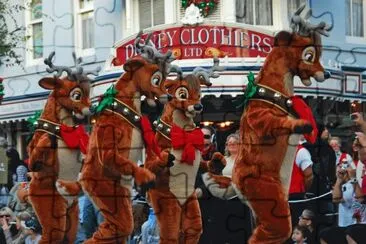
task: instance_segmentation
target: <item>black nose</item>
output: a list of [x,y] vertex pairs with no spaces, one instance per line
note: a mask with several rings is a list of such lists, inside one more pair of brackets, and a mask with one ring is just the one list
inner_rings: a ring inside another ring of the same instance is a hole
[[168,101],[171,101],[173,99],[172,95],[168,94],[167,93],[167,97]]
[[202,110],[203,106],[202,104],[195,104],[194,106],[194,110],[198,111]]
[[331,76],[330,72],[326,71],[324,73],[324,79],[329,79]]

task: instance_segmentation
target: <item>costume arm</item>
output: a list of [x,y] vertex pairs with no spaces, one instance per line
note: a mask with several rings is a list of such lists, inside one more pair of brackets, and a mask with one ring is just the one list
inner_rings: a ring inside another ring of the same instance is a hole
[[29,167],[32,171],[36,171],[39,166],[39,164],[42,164],[48,166],[52,166],[54,162],[54,156],[55,150],[52,146],[51,139],[50,141],[50,137],[46,132],[38,137],[36,137],[34,142],[31,143],[29,150]]
[[139,167],[136,163],[130,160],[126,157],[126,150],[130,151],[129,145],[125,145],[127,140],[123,141],[123,134],[121,130],[112,126],[95,128],[97,131],[97,139],[99,143],[97,148],[100,162],[104,167],[109,168],[111,172],[114,172],[120,175],[132,175],[135,179],[136,184],[139,185],[152,181],[155,177],[150,171],[144,168]]
[[253,131],[255,131],[260,138],[265,137],[276,137],[281,135],[285,135],[293,133],[301,134],[310,132],[311,125],[307,121],[300,119],[292,119],[287,116],[287,114],[277,112],[273,109],[263,108],[258,108],[248,107],[250,108],[246,111],[247,115],[247,120],[249,125]]

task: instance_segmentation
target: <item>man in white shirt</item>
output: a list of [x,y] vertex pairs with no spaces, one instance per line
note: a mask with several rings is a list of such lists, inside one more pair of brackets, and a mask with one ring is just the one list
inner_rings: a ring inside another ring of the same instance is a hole
[[351,166],[354,170],[356,168],[355,163],[354,165],[352,157],[349,154],[341,152],[340,148],[341,146],[341,139],[338,137],[331,137],[329,143],[329,144],[333,149],[335,151],[336,157],[336,165],[347,162],[347,164]]
[[[313,177],[313,172],[312,167],[313,163],[312,161],[310,152],[306,148],[302,146],[306,141],[303,136],[302,136],[299,142],[298,150],[294,162],[293,169],[291,177],[291,181],[289,191],[289,200],[303,200],[305,196],[306,191],[310,189],[312,183]],[[304,203],[290,203],[291,217],[293,226],[297,224],[298,219],[300,216],[303,210],[310,207],[305,201]]]

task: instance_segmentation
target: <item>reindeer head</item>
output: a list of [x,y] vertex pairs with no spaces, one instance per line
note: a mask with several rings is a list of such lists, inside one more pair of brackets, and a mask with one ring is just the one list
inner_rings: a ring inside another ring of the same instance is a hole
[[222,71],[224,67],[219,67],[219,59],[215,58],[213,67],[209,70],[199,67],[195,68],[191,74],[184,76],[180,67],[173,65],[170,68],[170,72],[176,72],[177,76],[176,80],[167,80],[164,82],[164,86],[173,97],[173,99],[168,104],[177,109],[182,111],[187,118],[193,118],[197,115],[202,112],[203,106],[200,101],[201,97],[201,91],[200,86],[203,85],[207,86],[211,86],[210,78],[215,78],[219,77],[219,74],[213,72],[218,71]]
[[[49,73],[56,71],[58,72],[52,77],[43,78],[39,81],[39,85],[43,88],[48,90],[52,90],[51,96],[55,100],[56,106],[56,113],[60,112],[59,109],[63,109],[65,113],[62,117],[74,116],[78,119],[83,119],[86,115],[90,114],[90,109],[91,103],[89,97],[89,90],[90,81],[87,75],[92,74],[97,75],[100,69],[100,66],[94,71],[84,71],[80,64],[82,61],[81,57],[77,59],[74,53],[73,54],[76,67],[75,71],[68,67],[64,66],[57,66],[52,63],[52,59],[56,52],[52,52],[43,62],[50,67],[46,69]],[[61,77],[63,72],[67,72],[67,76]]]
[[123,66],[125,71],[130,73],[130,79],[136,81],[139,89],[143,95],[147,96],[147,101],[150,106],[156,106],[154,97],[157,97],[161,103],[165,103],[172,98],[166,93],[163,84],[163,82],[166,78],[170,64],[174,59],[171,50],[164,54],[161,53],[150,43],[151,33],[150,33],[146,40],[144,44],[140,43],[142,32],[142,30],[138,35],[135,40],[135,47],[137,51],[140,55],[132,58],[127,61]]
[[292,32],[282,31],[275,36],[274,47],[269,60],[282,64],[287,70],[284,72],[291,71],[292,76],[297,75],[301,78],[302,83],[307,86],[311,85],[310,77],[314,77],[316,81],[321,82],[330,77],[329,73],[325,72],[319,60],[322,52],[321,39],[321,35],[329,36],[328,31],[332,30],[332,26],[329,26],[322,22],[317,25],[310,24],[307,20],[311,15],[311,8],[306,14],[304,18],[300,17],[300,13],[305,9],[305,4],[296,11],[291,20],[291,24]]

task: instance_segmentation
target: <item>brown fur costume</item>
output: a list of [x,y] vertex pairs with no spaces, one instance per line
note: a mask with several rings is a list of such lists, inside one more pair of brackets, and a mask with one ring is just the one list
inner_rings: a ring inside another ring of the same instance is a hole
[[[301,119],[296,119],[273,104],[257,99],[252,99],[246,108],[241,119],[240,130],[241,144],[238,157],[233,170],[233,183],[239,196],[243,196],[255,213],[257,220],[257,227],[248,243],[282,243],[291,235],[291,222],[288,201],[288,190],[296,148],[299,138],[296,134],[308,133],[312,130],[309,122]],[[257,84],[280,93],[281,97],[288,98],[294,95],[293,86],[293,76],[297,74],[305,85],[310,85],[310,77],[314,77],[318,81],[323,81],[326,77],[324,70],[319,61],[321,54],[321,40],[316,28],[308,31],[291,33],[283,31],[276,35],[273,49],[267,58],[256,80]],[[325,27],[318,26],[319,31],[326,31]],[[299,24],[299,28],[304,27]]]
[[[43,229],[42,237],[39,243],[62,243],[64,242],[73,243],[75,239],[78,226],[78,206],[77,197],[80,190],[80,186],[76,181],[81,167],[79,146],[70,149],[60,134],[63,133],[63,128],[68,128],[72,130],[76,125],[73,119],[73,115],[81,119],[89,113],[90,102],[89,97],[89,81],[84,72],[80,69],[75,72],[69,68],[60,66],[54,66],[52,63],[53,52],[45,62],[50,67],[49,72],[57,71],[59,73],[53,78],[44,78],[39,81],[40,86],[51,91],[35,132],[31,141],[28,146],[29,160],[29,169],[33,171],[31,181],[29,187],[29,199],[38,218]],[[62,78],[58,78],[65,70],[69,76]],[[82,62],[79,58],[77,61],[74,55],[75,61],[77,66]]]
[[293,76],[298,75],[304,85],[310,86],[310,77],[315,78],[318,82],[322,82],[328,77],[319,61],[321,54],[321,41],[320,34],[326,35],[331,28],[322,23],[316,26],[311,26],[299,16],[305,5],[297,11],[292,19],[293,32],[282,31],[276,35],[273,49],[267,58],[256,80],[258,88],[254,96],[250,98],[241,118],[240,127],[240,136],[241,142],[238,156],[233,169],[232,184],[229,178],[213,176],[206,177],[206,185],[215,182],[222,188],[228,188],[221,196],[231,192],[230,183],[239,197],[244,203],[248,204],[255,213],[257,226],[248,242],[252,244],[257,243],[263,244],[268,243],[276,244],[285,242],[291,234],[291,221],[288,200],[288,192],[294,159],[299,139],[299,134],[311,132],[313,128],[308,120],[298,119],[304,111],[299,110],[294,112],[296,98],[292,97],[294,93]]
[[[156,187],[149,190],[148,195],[157,217],[160,233],[160,244],[175,243],[181,243],[189,244],[198,243],[202,230],[201,213],[194,186],[198,168],[213,169],[212,165],[202,161],[200,152],[203,148],[203,135],[200,129],[196,128],[193,118],[202,111],[202,106],[200,102],[200,84],[211,85],[208,78],[205,79],[201,74],[189,75],[182,77],[178,70],[179,75],[177,80],[167,80],[164,85],[168,90],[169,94],[173,95],[173,100],[167,103],[164,108],[160,121],[156,124],[157,128],[156,140],[162,149],[169,149],[171,154],[175,156],[174,165],[155,164],[148,162],[144,165],[156,174]],[[185,153],[186,147],[191,147],[191,152],[194,156],[189,164],[189,159],[185,160]],[[224,156],[217,152],[213,158],[224,162]],[[174,133],[180,134],[174,137]],[[161,127],[163,123],[166,127]]]
[[[127,106],[121,113],[111,107],[101,112],[96,119],[90,139],[89,150],[82,171],[81,183],[85,192],[89,195],[94,204],[98,207],[105,220],[90,239],[84,243],[125,243],[133,228],[132,204],[130,198],[133,178],[137,185],[149,184],[155,180],[155,175],[148,170],[137,165],[137,161],[142,157],[143,135],[138,127],[134,126],[133,123],[138,123],[141,118],[131,122],[125,118],[135,110],[136,117],[141,115],[140,109],[141,95],[145,95],[151,102],[156,97],[167,99],[167,95],[162,88],[163,80],[166,74],[164,64],[172,53],[164,55],[155,53],[158,52],[147,46],[148,39],[145,44],[144,48],[149,48],[150,52],[143,53],[142,56],[136,56],[128,60],[123,66],[125,73],[120,77],[115,86],[116,93],[114,101]],[[164,154],[162,160],[167,160],[168,154]],[[135,42],[138,47],[139,39],[138,37]]]

